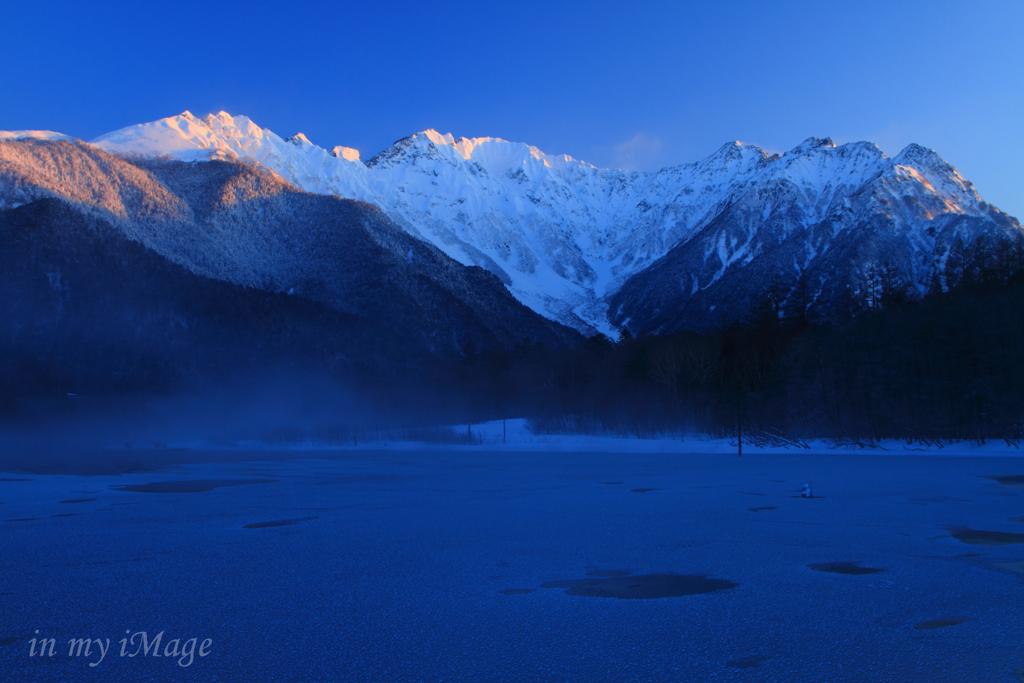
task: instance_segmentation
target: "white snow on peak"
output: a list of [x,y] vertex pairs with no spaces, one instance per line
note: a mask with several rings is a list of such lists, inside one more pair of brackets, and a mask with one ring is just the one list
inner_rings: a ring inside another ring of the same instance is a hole
[[225,112],[209,115],[201,119],[187,111],[178,116],[126,128],[104,135],[92,141],[93,145],[105,151],[129,155],[164,156],[188,161],[221,157],[253,156],[267,146],[275,147],[285,142],[268,130],[261,129],[244,116],[233,117]]
[[823,147],[834,148],[836,146],[830,138],[823,138],[809,137],[792,150],[786,153],[787,156],[796,156],[805,154],[813,150]]
[[759,146],[732,141],[700,161],[646,173],[601,169],[566,155],[549,155],[530,145],[493,138],[459,138],[430,129],[404,138],[363,163],[357,150],[339,146],[327,151],[300,134],[285,140],[245,118],[222,112],[199,118],[188,113],[108,133],[91,143],[109,152],[194,160],[244,156],[265,165],[302,190],[367,201],[378,206],[407,231],[431,243],[463,264],[479,265],[498,275],[519,300],[539,313],[584,331],[612,333],[604,300],[630,276],[648,267],[674,246],[694,236],[731,201],[795,203],[808,223],[818,221],[869,185],[877,205],[893,205],[890,194],[924,197],[929,217],[937,212],[979,212],[984,206],[971,185],[935,153],[913,144],[890,160],[874,144],[859,142],[836,146],[831,139],[809,138],[782,156],[769,156]]
[[16,140],[31,139],[54,140],[65,140],[74,141],[76,138],[57,132],[45,130],[22,130],[20,131],[0,131],[0,140]]
[[335,157],[342,158],[349,161],[360,161],[360,152],[357,150],[352,148],[341,146],[335,146],[331,151],[331,155]]
[[305,146],[312,146],[312,143],[308,139],[303,133],[300,132],[295,135],[287,139],[286,141],[300,147]]
[[916,144],[910,144],[892,160],[892,173],[903,173],[928,187],[934,194],[945,198],[950,206],[949,210],[961,213],[976,214],[981,212],[984,203],[971,182],[962,177],[956,169],[938,155],[935,151]]

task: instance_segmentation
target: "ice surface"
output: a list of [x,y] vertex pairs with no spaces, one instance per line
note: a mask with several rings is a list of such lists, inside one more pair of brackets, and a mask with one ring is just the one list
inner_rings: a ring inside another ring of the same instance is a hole
[[[451,429],[469,432],[481,445],[449,446],[454,450],[478,451],[482,447],[488,450],[513,451],[637,453],[696,453],[735,454],[738,448],[735,439],[713,439],[700,436],[666,436],[647,438],[605,435],[533,434],[526,419],[508,419],[468,425],[452,425]],[[967,442],[951,442],[940,445],[926,445],[898,440],[883,440],[871,447],[865,444],[838,444],[830,440],[811,440],[806,442],[814,452],[867,453],[883,456],[961,457],[968,456],[999,457],[1024,457],[1024,450],[1003,441],[992,441],[982,444]],[[360,439],[356,445],[349,443],[310,441],[288,444],[241,440],[228,442],[195,441],[170,443],[170,448],[196,451],[283,451],[314,452],[344,450],[385,450],[396,451],[436,449],[436,445],[419,442],[365,441]],[[745,441],[742,450],[768,454],[794,453],[793,447],[757,447]],[[1024,480],[1010,479],[1002,483],[1024,487]]]
[[[992,478],[1024,475],[1023,459],[823,451],[690,453],[676,440],[677,452],[504,451],[492,446],[460,449],[234,453],[224,451],[198,454],[213,462],[173,463],[194,458],[196,451],[163,453],[161,471],[89,476],[11,472],[0,480],[0,526],[5,548],[0,564],[0,668],[8,680],[29,683],[98,677],[105,681],[707,681],[1008,681],[1024,663],[1022,588],[1024,545],[968,546],[953,536],[966,528],[1011,533],[1024,505],[1024,491]],[[168,658],[115,656],[125,631],[165,632],[164,638],[212,638],[211,654],[184,669]],[[67,657],[68,638],[110,637],[114,652],[93,671],[82,658]],[[670,577],[702,577],[739,584],[724,590],[661,598]],[[631,599],[598,599],[584,590],[544,590],[542,584],[563,581],[613,593],[653,587]],[[28,657],[31,637],[57,637],[59,652],[51,660]],[[827,564],[885,569],[875,574],[821,572],[809,567]],[[127,467],[143,468],[150,453],[117,453]],[[233,482],[263,479],[262,485],[194,486],[195,482]],[[821,498],[794,498],[808,480]],[[70,518],[62,501],[85,499]],[[751,513],[752,493],[763,507]]]

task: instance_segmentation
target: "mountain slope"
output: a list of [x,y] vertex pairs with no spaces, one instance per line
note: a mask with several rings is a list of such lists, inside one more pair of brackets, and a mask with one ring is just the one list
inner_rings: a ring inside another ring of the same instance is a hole
[[983,202],[969,183],[932,151],[913,145],[889,161],[876,148],[863,145],[832,146],[829,141],[812,141],[813,147],[781,158],[764,174],[737,190],[723,208],[689,239],[678,244],[650,268],[633,276],[609,299],[612,323],[648,331],[702,330],[739,320],[767,297],[785,314],[825,317],[848,313],[860,306],[871,305],[886,289],[921,295],[938,280],[944,286],[960,278],[951,268],[950,257],[956,250],[1020,248],[1023,238],[1019,222]]
[[299,297],[262,291],[200,276],[130,239],[110,223],[58,198],[46,198],[0,213],[0,395],[25,397],[88,393],[163,390],[196,386],[203,381],[254,378],[267,371],[288,370],[350,378],[356,373],[386,374],[408,365],[416,355],[416,348],[378,324]]
[[[118,154],[180,159],[243,158],[259,162],[306,191],[364,200],[381,208],[406,231],[434,245],[459,262],[481,266],[498,276],[518,299],[537,312],[588,333],[627,324],[636,328],[666,330],[694,328],[741,318],[773,279],[791,299],[797,278],[805,290],[813,280],[820,310],[831,310],[827,302],[848,292],[850,280],[883,265],[876,257],[884,253],[909,287],[923,290],[948,257],[948,242],[954,235],[972,244],[982,233],[1017,240],[1020,224],[984,203],[966,180],[933,152],[912,144],[892,160],[870,143],[835,144],[812,137],[783,156],[769,155],[754,145],[730,143],[700,162],[643,173],[599,169],[570,157],[545,154],[533,146],[492,138],[458,139],[430,130],[407,137],[363,163],[353,149],[336,147],[331,153],[299,135],[284,139],[242,117],[222,113],[201,118],[186,114],[109,133],[92,144]],[[832,251],[858,261],[853,269],[831,274]],[[875,238],[858,232],[863,225],[876,226]]]
[[390,329],[413,346],[433,354],[457,353],[471,341],[479,349],[510,348],[525,338],[555,346],[573,343],[575,334],[535,314],[516,302],[494,276],[481,269],[463,267],[423,241],[412,238],[371,205],[298,191],[280,177],[255,164],[223,161],[196,164],[169,160],[143,159],[133,164],[85,144],[65,141],[19,140],[0,143],[0,207],[14,208],[45,198],[59,198],[89,216],[109,223],[126,236],[198,275],[271,292],[286,293],[328,305],[337,311],[359,316]]
[[[586,332],[609,329],[603,297],[686,235],[694,223],[735,184],[765,163],[766,155],[757,148],[731,143],[703,162],[647,174],[603,170],[565,156],[546,155],[535,147],[492,138],[460,139],[427,130],[404,139],[363,164],[352,151],[329,153],[299,134],[285,140],[242,116],[232,117],[223,112],[200,119],[187,114],[110,133],[92,142],[99,148],[118,154],[191,160],[241,157],[258,161],[307,191],[360,199],[379,206],[410,233],[428,241],[462,263],[478,265],[496,274],[517,298],[536,311]],[[700,182],[699,192],[684,191]]]

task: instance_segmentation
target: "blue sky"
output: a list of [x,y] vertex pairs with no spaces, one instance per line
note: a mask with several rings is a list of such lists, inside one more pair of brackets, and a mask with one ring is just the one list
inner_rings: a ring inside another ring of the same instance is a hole
[[357,147],[365,158],[412,132],[432,128],[459,136],[494,136],[531,143],[550,153],[565,153],[598,165],[647,169],[698,160],[732,139],[755,143],[773,151],[785,151],[809,136],[830,136],[837,142],[867,139],[892,156],[911,141],[933,147],[975,183],[984,199],[1024,219],[1024,2],[798,2],[602,3],[598,2],[390,3],[60,3],[4,1],[0,27],[0,129],[48,128],[88,139],[114,129],[190,110],[197,115],[226,109],[286,136],[302,130],[317,145]]

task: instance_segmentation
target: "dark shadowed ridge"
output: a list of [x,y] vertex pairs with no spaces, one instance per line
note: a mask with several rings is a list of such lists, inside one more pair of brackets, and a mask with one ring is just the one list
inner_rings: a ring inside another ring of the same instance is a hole
[[[255,164],[218,161],[203,163],[117,158],[84,144],[65,141],[20,140],[0,143],[0,209],[6,208],[0,235],[5,251],[11,238],[9,211],[48,198],[62,200],[65,208],[19,215],[21,248],[53,252],[51,261],[21,276],[46,281],[57,298],[65,295],[65,269],[75,270],[77,252],[125,237],[194,274],[271,294],[280,294],[323,304],[338,312],[359,317],[394,334],[401,344],[432,355],[457,354],[468,345],[481,350],[508,350],[525,339],[555,347],[575,344],[579,334],[537,315],[515,300],[496,277],[480,268],[462,266],[432,246],[407,234],[374,207],[360,202],[300,192],[273,173]],[[23,286],[5,273],[6,286]]]
[[284,363],[296,370],[332,369],[339,376],[358,371],[378,372],[407,365],[418,351],[409,341],[365,317],[340,312],[319,302],[238,285],[197,275],[122,235],[108,223],[58,199],[42,199],[18,208],[0,211],[0,326],[6,332],[0,340],[0,369],[4,382],[23,396],[44,396],[57,392],[161,390],[196,384],[199,379],[238,380]]

